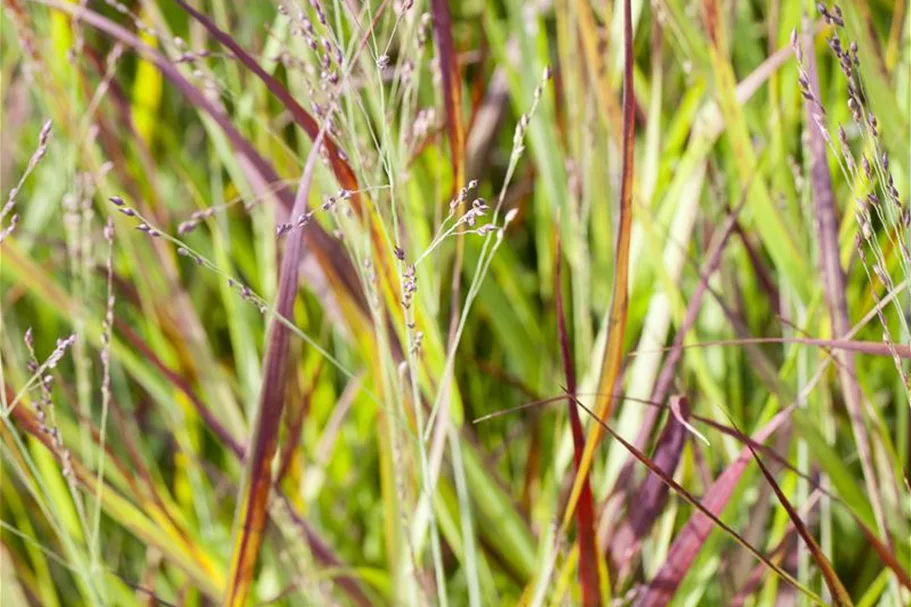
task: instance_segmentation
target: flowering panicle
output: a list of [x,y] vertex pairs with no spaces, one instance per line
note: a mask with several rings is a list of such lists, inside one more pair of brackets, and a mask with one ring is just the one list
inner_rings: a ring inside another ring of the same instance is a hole
[[[911,221],[911,213],[902,200],[891,173],[888,154],[883,147],[879,121],[867,103],[859,69],[858,46],[856,42],[845,43],[839,35],[844,26],[843,12],[836,4],[830,8],[821,3],[816,6],[825,23],[834,29],[827,42],[847,83],[848,98],[847,103],[854,125],[871,153],[863,153],[857,163],[851,150],[848,134],[843,126],[838,127],[837,148],[831,138],[827,137],[824,123],[817,119],[826,139],[839,161],[847,181],[863,188],[860,195],[855,196],[854,214],[859,228],[855,240],[856,250],[869,279],[881,285],[886,293],[895,290],[895,282],[889,272],[885,256],[875,229],[874,215],[878,220],[885,236],[898,252],[900,261],[906,273],[911,273],[911,252],[907,243]],[[882,309],[879,289],[872,289],[878,317],[883,327],[883,338],[893,355],[897,357],[894,339]],[[806,73],[802,63],[802,54],[797,53],[801,93],[821,109],[814,116],[822,115],[820,102],[808,91]],[[908,375],[901,364],[896,364],[907,390],[911,386]],[[908,326],[903,311],[899,309],[899,318],[905,332]],[[796,32],[792,37],[792,42],[796,41]]]

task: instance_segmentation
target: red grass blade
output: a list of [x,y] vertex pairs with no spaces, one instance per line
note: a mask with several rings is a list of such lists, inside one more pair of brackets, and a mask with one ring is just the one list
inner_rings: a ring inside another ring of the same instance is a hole
[[[728,532],[728,527],[721,522],[718,516],[725,507],[751,458],[749,449],[744,447],[738,457],[715,481],[705,493],[698,509],[679,533],[670,548],[665,562],[636,604],[637,607],[659,607],[668,604],[673,597],[680,583],[693,563],[714,524],[720,526]],[[764,443],[787,419],[793,406],[781,411],[753,436],[753,440]],[[799,584],[750,545],[743,541],[742,545],[777,573],[799,588]],[[739,537],[731,530],[731,536]],[[677,489],[675,482],[672,488]]]
[[697,416],[693,416],[696,420],[712,427],[723,433],[733,437],[755,451],[761,452],[792,472],[811,482],[813,489],[842,504],[854,520],[884,565],[894,572],[899,583],[911,590],[911,577],[894,552],[878,538],[874,532],[868,527],[852,508],[837,495],[823,488],[808,475],[801,472],[784,457],[773,449],[750,438],[735,427],[728,427],[708,418]]
[[[641,541],[663,510],[668,496],[668,487],[656,475],[650,475],[644,479],[637,491],[631,491],[628,501],[627,517],[610,539],[608,544],[612,560],[618,572],[617,576],[618,580],[624,579],[630,571],[641,547]],[[657,441],[653,461],[665,474],[672,477],[681,457],[686,437],[686,429],[674,415],[669,415],[664,428]],[[689,407],[682,401],[680,413],[685,420],[689,415]]]
[[[141,522],[127,520],[123,521],[126,527],[139,539],[157,547],[168,556],[168,560],[181,569],[207,596],[214,597],[218,589],[216,580],[220,573],[213,568],[213,563],[190,542],[178,527],[173,535],[169,534],[165,537],[162,529],[148,519]],[[35,439],[43,444],[62,467],[66,453],[44,429],[35,412],[24,405],[13,408],[10,414],[17,424]],[[74,479],[84,490],[86,494],[95,494],[97,490],[98,476],[76,456],[70,454],[68,458]],[[104,483],[106,499],[121,503],[134,504],[114,487]],[[148,502],[141,502],[136,508],[138,513],[145,519],[145,512],[155,509],[155,504]],[[13,392],[6,384],[3,388],[13,397]],[[108,457],[116,457],[109,453]]]
[[215,415],[195,392],[188,382],[176,372],[164,364],[154,351],[132,329],[128,324],[117,318],[115,324],[119,333],[159,371],[170,383],[187,397],[198,415],[202,418],[206,425],[223,444],[241,459],[245,456],[245,448],[218,419]]
[[[846,279],[840,260],[839,227],[832,181],[828,166],[826,136],[822,130],[825,118],[822,109],[818,104],[819,86],[815,52],[812,33],[806,32],[803,37],[806,61],[806,76],[814,101],[804,100],[807,117],[807,127],[809,142],[812,191],[817,222],[815,222],[825,296],[831,318],[834,337],[846,336],[851,328],[846,298]],[[882,534],[887,543],[891,542],[886,525],[876,468],[873,463],[869,435],[864,419],[863,399],[858,381],[854,355],[852,351],[840,351],[835,354],[838,364],[838,373],[865,481],[869,499]],[[894,485],[896,479],[890,479]]]
[[[246,604],[263,536],[272,481],[271,462],[277,448],[280,421],[285,403],[291,332],[287,326],[281,322],[280,317],[291,318],[298,290],[299,272],[304,240],[300,231],[293,231],[288,237],[280,272],[275,316],[271,319],[264,363],[263,383],[253,429],[247,466],[235,518],[234,535],[234,549],[228,581],[223,603],[227,607],[241,607]],[[305,212],[316,159],[322,138],[321,133],[311,148],[300,183],[291,216],[296,216]]]
[[276,478],[276,483],[280,484],[290,470],[295,452],[300,440],[304,420],[310,409],[310,402],[322,369],[324,359],[320,359],[310,378],[309,384],[296,408],[290,412],[290,420],[286,421],[287,431],[287,441],[283,448]]
[[461,82],[451,28],[451,17],[448,0],[431,0],[433,28],[442,77],[442,84],[451,152],[451,160],[456,190],[465,184],[464,167],[464,128],[462,120],[462,99]]
[[[690,414],[684,409],[689,417],[735,439],[770,458],[790,472],[798,475],[810,482],[813,489],[841,504],[855,521],[884,565],[894,572],[899,583],[911,590],[911,575],[902,565],[898,556],[877,538],[859,515],[838,495],[820,486],[818,482],[808,475],[800,471],[783,456],[760,441],[765,439],[780,426],[783,419],[773,419],[770,423],[775,427],[762,429],[756,438],[749,437],[736,428],[727,426],[704,416]],[[472,422],[477,423],[519,411],[555,404],[563,400],[565,396],[555,396],[547,398],[539,399],[477,418]],[[659,439],[659,444],[653,461],[670,476],[674,468],[666,465],[673,441],[670,437],[664,443],[668,427]],[[606,544],[610,546],[612,555],[622,551],[613,549],[615,543],[624,544],[620,541],[621,535],[628,537],[625,523]],[[624,400],[642,403],[656,409],[670,409],[669,404],[623,396]],[[641,495],[631,502],[639,505],[648,500]],[[620,478],[628,478],[629,474],[625,469]],[[671,421],[685,429],[677,420],[671,417]],[[649,477],[649,479],[661,480],[656,477]],[[667,447],[663,452],[662,446]]]
[[[708,283],[721,261],[721,256],[729,241],[740,214],[746,203],[748,189],[744,188],[742,198],[737,207],[729,212],[724,224],[719,229],[720,236],[712,248],[707,261],[699,272],[700,280],[690,297],[684,318],[674,337],[674,341],[664,362],[652,392],[652,401],[663,403],[671,389],[676,373],[676,368],[683,355],[684,341],[691,327],[695,324],[702,306],[703,299],[709,287]],[[645,416],[635,443],[637,447],[642,448],[650,435],[658,414],[657,410],[645,411]]]
[[[441,71],[451,154],[451,160],[454,182],[454,190],[459,190],[465,185],[464,166],[464,127],[462,121],[462,98],[461,85],[451,28],[451,17],[448,0],[430,0],[434,34]],[[447,351],[452,352],[456,345],[458,323],[459,325],[462,273],[464,258],[464,234],[459,234],[456,239],[456,245],[450,299],[450,317],[447,346]],[[451,380],[452,366],[448,366],[443,382],[447,383]]]
[[[695,539],[700,545],[708,535],[712,525],[717,526],[788,583],[819,605],[824,605],[822,599],[769,559],[734,530],[720,519],[715,511],[723,507],[711,501],[710,490],[701,502],[668,475],[649,458],[615,431],[581,402],[577,401],[577,405],[584,410],[614,439],[664,483],[698,511],[691,520],[701,517],[702,523]],[[671,598],[685,572],[678,569],[677,564],[672,558],[677,541],[675,541],[662,572],[670,565],[671,569],[676,571],[676,575],[666,580],[659,580],[657,576],[649,586],[644,596],[636,603],[637,607],[657,605],[665,605]],[[760,432],[763,441],[785,421],[793,406],[778,413]],[[749,460],[749,454],[745,448],[735,464],[743,462],[743,468]],[[687,569],[698,551],[698,547],[694,550],[687,550],[682,555],[690,557]],[[733,490],[734,484],[727,482],[722,485],[728,497]],[[660,595],[655,595],[652,591],[657,591]],[[717,480],[713,488],[719,485]]]
[[[196,10],[183,0],[173,0],[194,19],[204,26],[211,36],[233,53],[237,59],[262,81],[273,95],[279,99],[295,121],[314,142],[321,128],[316,120],[305,110],[282,84],[260,66],[258,62],[237,43],[232,36],[219,28],[210,18]],[[351,191],[359,190],[354,171],[339,153],[338,145],[327,135],[323,140],[327,150],[331,166],[340,186]]]
[[[585,473],[577,511],[577,534],[580,547],[579,571],[583,605],[596,607],[601,605],[601,600],[597,540],[594,503],[589,474]],[[558,228],[557,231],[555,280],[556,284],[556,302],[558,325],[558,336],[566,379],[566,391],[570,398],[567,399],[569,417],[573,434],[575,467],[578,473],[585,444],[584,432],[578,411],[574,404],[576,397],[576,372],[567,332],[563,298],[562,277],[562,251]]]
[[[359,191],[357,176],[336,143],[329,137],[323,137],[331,168],[340,186],[351,193],[350,203],[357,213],[371,215],[370,228],[379,278],[388,283],[389,293],[399,293],[399,288],[397,276],[390,264],[389,248],[369,197]],[[295,121],[313,141],[317,137],[319,128],[314,118],[300,105],[283,85],[263,69],[253,57],[248,53],[227,33],[219,29],[213,21],[190,6],[183,0],[175,0],[184,10],[205,27],[218,42],[232,51],[239,61],[263,82],[272,94],[278,98]],[[316,228],[314,238],[318,236],[320,241],[309,243],[315,249],[321,265],[341,264],[334,273],[345,289],[353,295],[356,304],[361,312],[367,312],[366,302],[357,276],[344,249],[317,225],[311,223],[307,232]],[[364,32],[360,45],[349,63],[354,65],[360,52],[364,49],[375,26],[389,0],[385,0],[378,9],[370,28]],[[392,346],[399,360],[401,352],[397,336],[393,335]],[[394,306],[391,312],[395,315],[400,313],[398,306]],[[370,314],[364,314],[364,321],[370,322]],[[347,78],[347,72],[340,75],[343,83]],[[324,255],[322,251],[330,251]]]

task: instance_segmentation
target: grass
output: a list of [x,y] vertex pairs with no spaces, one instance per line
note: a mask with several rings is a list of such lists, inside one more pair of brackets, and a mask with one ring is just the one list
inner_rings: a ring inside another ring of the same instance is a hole
[[223,0],[2,0],[0,108],[0,593],[13,605],[748,605],[911,605],[911,331],[911,183],[911,16],[904,1],[747,3],[718,0],[594,3],[584,0],[227,2]]

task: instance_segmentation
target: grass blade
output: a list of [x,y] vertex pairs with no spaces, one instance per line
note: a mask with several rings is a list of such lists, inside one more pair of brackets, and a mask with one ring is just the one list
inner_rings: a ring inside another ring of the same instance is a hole
[[448,2],[444,0],[431,0],[431,9],[433,17],[433,28],[442,77],[442,85],[449,138],[454,181],[457,189],[465,184],[464,165],[464,128],[462,118],[462,92],[457,59],[452,34],[451,16]]
[[[720,477],[711,487],[702,501],[698,500],[689,492],[675,481],[654,462],[616,432],[590,409],[577,400],[577,405],[587,412],[604,431],[617,441],[664,483],[698,511],[680,534],[686,533],[694,519],[698,519],[700,528],[696,537],[688,536],[683,551],[678,547],[677,554],[685,557],[691,562],[699,548],[690,544],[694,541],[701,545],[713,525],[720,528],[787,582],[819,605],[826,605],[820,597],[805,587],[792,576],[770,560],[717,516],[723,506],[716,497],[723,497],[726,502],[750,457],[746,447],[734,464],[742,464],[734,469],[737,473]],[[645,594],[635,603],[637,607],[651,607],[667,604],[685,572],[674,557],[680,536],[672,547],[665,565],[649,586]],[[776,415],[760,432],[759,441],[767,438],[786,418],[789,408]],[[673,577],[662,578],[661,574],[668,567],[676,573]],[[710,495],[715,488],[720,488],[719,495]]]
[[746,445],[767,481],[775,493],[779,501],[786,510],[798,533],[806,544],[809,551],[818,566],[826,584],[839,607],[849,607],[853,605],[851,599],[834,570],[831,564],[814,539],[799,514],[790,502],[750,442],[745,442]]
[[[33,0],[39,3],[56,9],[100,30],[133,49],[157,67],[162,73],[184,96],[189,102],[209,115],[222,129],[236,151],[246,159],[258,175],[256,181],[267,184],[277,184],[282,183],[274,169],[256,150],[253,146],[238,130],[227,116],[210,102],[201,91],[191,84],[169,60],[121,26],[93,11],[77,5],[56,0]],[[337,279],[360,309],[366,308],[355,271],[343,249],[319,224],[314,222],[303,232],[308,245],[315,253],[322,269]],[[294,202],[293,192],[286,186],[275,190],[275,195],[282,204],[285,215],[291,212]],[[341,186],[346,187],[345,182],[340,179]]]
[[[816,218],[815,222],[824,292],[832,322],[833,333],[837,338],[846,335],[851,328],[846,299],[846,279],[841,263],[838,230],[838,221],[832,182],[827,159],[827,146],[823,129],[825,114],[816,100],[820,99],[817,64],[812,34],[806,31],[803,36],[804,54],[806,61],[806,76],[814,100],[804,99],[809,144],[812,193]],[[889,542],[876,474],[872,459],[870,440],[864,419],[862,394],[857,379],[857,369],[853,352],[842,350],[835,353],[835,358],[838,364],[838,373],[869,497],[880,531]]]
[[[597,540],[594,503],[590,480],[590,475],[586,473],[583,478],[583,483],[576,515],[577,519],[577,533],[579,545],[579,571],[583,605],[588,606],[601,606],[600,583],[598,561],[600,557],[597,546]],[[555,280],[558,335],[566,382],[568,411],[573,437],[575,462],[577,473],[580,465],[585,444],[584,432],[580,417],[575,405],[577,391],[575,366],[569,341],[564,307],[562,281],[562,251],[558,228],[557,234]]]
[[[695,560],[700,549],[707,538],[713,524],[726,528],[717,517],[727,504],[749,461],[751,451],[745,446],[735,461],[729,465],[706,491],[698,509],[679,533],[670,548],[665,562],[648,586],[647,590],[636,603],[636,607],[657,607],[665,605],[670,602],[681,582]],[[787,419],[793,406],[779,412],[762,428],[754,434],[753,441],[762,442],[769,438]],[[801,585],[762,555],[754,548],[743,542],[745,547],[777,573],[800,589]],[[816,598],[819,604],[823,604],[821,599]],[[731,529],[732,536],[736,536]]]
[[[641,542],[663,510],[668,497],[668,487],[655,475],[649,475],[643,481],[637,491],[631,493],[628,500],[628,516],[609,540],[609,547],[613,562],[618,569],[617,579],[624,579],[628,574],[641,547]],[[667,476],[673,476],[682,454],[686,436],[686,427],[673,415],[669,415],[664,428],[657,441],[653,461]],[[689,416],[689,407],[681,401],[680,415],[685,419]]]
[[[294,231],[289,235],[281,266],[275,316],[271,319],[264,363],[263,383],[252,434],[250,450],[235,519],[233,556],[223,603],[226,607],[241,607],[246,604],[263,536],[272,482],[272,460],[277,448],[279,428],[285,401],[291,332],[279,317],[291,318],[298,289],[298,282],[303,243],[301,231]],[[320,133],[309,153],[291,215],[296,216],[305,212],[316,160],[322,137]]]
[[[620,371],[623,345],[628,314],[629,258],[632,227],[632,203],[634,168],[635,103],[633,77],[633,38],[630,0],[624,0],[624,67],[623,90],[623,135],[622,139],[623,161],[620,201],[620,216],[616,249],[612,299],[609,314],[609,336],[600,374],[599,398],[595,410],[597,419],[609,419],[614,401],[612,394]],[[588,437],[565,512],[562,527],[567,528],[582,491],[583,480],[588,474],[596,449],[604,435],[605,429],[600,425],[595,425]]]
[[[230,50],[238,60],[263,82],[271,93],[278,98],[297,124],[305,131],[312,141],[316,140],[320,131],[320,127],[316,120],[305,110],[282,84],[260,66],[258,62],[237,43],[233,37],[219,28],[210,18],[196,10],[183,0],[173,0],[194,19],[204,26],[211,36]],[[338,145],[329,136],[323,136],[323,143],[327,149],[331,166],[341,187],[354,191],[359,190],[354,171],[339,153]]]

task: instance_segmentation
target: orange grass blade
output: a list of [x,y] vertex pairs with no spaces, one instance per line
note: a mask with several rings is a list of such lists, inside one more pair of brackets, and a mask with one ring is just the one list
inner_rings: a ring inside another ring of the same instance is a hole
[[[602,362],[599,390],[600,395],[595,406],[595,414],[598,419],[606,420],[610,417],[614,401],[612,395],[622,362],[622,350],[628,313],[629,256],[630,251],[634,162],[633,158],[635,115],[635,103],[633,77],[633,38],[630,0],[624,0],[624,57],[623,102],[623,162],[620,204],[620,217],[612,298],[609,316],[609,336],[605,356]],[[588,437],[582,457],[577,467],[577,474],[565,512],[562,526],[564,530],[568,527],[582,490],[583,481],[588,475],[595,451],[606,431],[603,426],[595,425]]]

